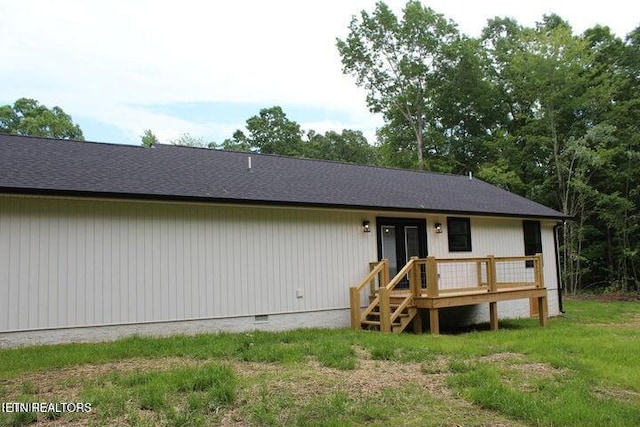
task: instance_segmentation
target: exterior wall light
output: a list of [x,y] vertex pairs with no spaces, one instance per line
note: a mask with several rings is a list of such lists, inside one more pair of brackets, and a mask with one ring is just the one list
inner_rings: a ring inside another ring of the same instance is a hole
[[370,221],[366,220],[365,219],[362,223],[363,231],[364,233],[368,233],[371,232],[370,223]]
[[435,223],[435,232],[439,234],[442,233],[442,224],[438,222],[439,223]]

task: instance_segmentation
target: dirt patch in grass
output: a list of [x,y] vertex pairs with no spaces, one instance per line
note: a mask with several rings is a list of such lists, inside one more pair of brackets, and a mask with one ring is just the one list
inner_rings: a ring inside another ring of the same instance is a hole
[[551,380],[567,373],[566,370],[553,367],[549,364],[536,362],[528,362],[524,355],[506,352],[504,353],[497,353],[478,358],[482,362],[488,362],[500,366],[503,370],[502,380],[507,384],[514,388],[529,392],[535,391],[535,384],[541,380]]
[[[446,384],[446,378],[449,374],[441,373],[425,375],[420,363],[406,363],[391,361],[382,361],[366,359],[359,359],[355,370],[339,370],[323,366],[315,360],[309,359],[306,363],[295,366],[288,366],[234,361],[229,363],[249,386],[240,391],[238,398],[240,404],[225,414],[221,424],[235,426],[247,425],[246,415],[242,408],[244,403],[259,401],[265,392],[270,399],[273,393],[282,396],[291,396],[298,406],[303,406],[319,396],[341,393],[356,401],[386,389],[398,389],[409,384],[416,384],[422,392],[435,398],[447,400],[452,407],[469,409],[472,404],[454,397]],[[280,420],[285,425],[287,420]]]
[[624,402],[640,404],[640,393],[635,391],[627,390],[619,388],[596,388],[595,393],[598,397],[606,399],[611,399],[620,401]]
[[[211,362],[227,364],[234,369],[240,380],[240,384],[234,404],[223,411],[218,419],[219,425],[240,426],[259,424],[251,419],[248,408],[267,394],[267,398],[273,399],[289,397],[293,408],[307,404],[324,396],[343,395],[356,404],[386,390],[399,390],[410,385],[416,391],[416,396],[427,396],[434,399],[434,407],[417,408],[415,413],[408,415],[419,421],[424,414],[433,415],[434,411],[442,411],[441,425],[459,425],[446,420],[452,420],[465,425],[521,426],[493,412],[478,408],[451,391],[447,386],[446,380],[451,375],[446,368],[448,360],[443,358],[421,363],[367,359],[365,353],[356,351],[359,357],[356,369],[346,371],[325,367],[312,358],[303,363],[287,365],[238,361],[234,360],[196,360],[188,358],[132,359],[111,363],[81,366],[20,376],[4,382],[3,401],[12,401],[26,395],[34,400],[45,402],[71,402],[77,400],[85,384],[90,383],[106,375],[140,372],[167,371],[174,369],[204,365]],[[129,425],[131,414],[137,415],[138,422],[152,426],[158,422],[157,413],[132,407],[123,415],[103,420],[94,412],[87,414],[68,415],[55,419],[47,419],[41,414],[33,425],[42,426]],[[287,419],[280,419],[278,424],[287,424]],[[512,356],[502,356],[508,359]]]
[[479,358],[480,361],[500,364],[502,366],[518,372],[523,376],[528,376],[540,378],[551,378],[557,375],[565,373],[565,371],[544,363],[535,363],[527,362],[524,355],[506,352],[504,353],[497,353]]
[[121,361],[94,365],[84,365],[56,370],[34,373],[20,376],[10,380],[2,381],[7,393],[6,399],[14,399],[20,395],[36,395],[42,401],[52,402],[56,401],[72,401],[62,399],[76,398],[83,383],[101,376],[116,373],[127,373],[139,371],[147,372],[162,371],[188,366],[197,366],[206,363],[206,361],[174,357],[176,358],[142,359],[129,359]]

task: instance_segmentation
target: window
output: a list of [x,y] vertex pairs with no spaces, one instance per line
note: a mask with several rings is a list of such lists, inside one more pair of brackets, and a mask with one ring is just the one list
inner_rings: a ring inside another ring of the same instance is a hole
[[[525,256],[530,256],[535,255],[538,253],[542,253],[542,245],[541,236],[540,221],[523,221],[524,242],[525,252]],[[526,261],[526,268],[533,268],[533,261]]]
[[471,237],[470,218],[449,217],[447,219],[447,227],[449,247],[449,252],[470,252],[472,249]]

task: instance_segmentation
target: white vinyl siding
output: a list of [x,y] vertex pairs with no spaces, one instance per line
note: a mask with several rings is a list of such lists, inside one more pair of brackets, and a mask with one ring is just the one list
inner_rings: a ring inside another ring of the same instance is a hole
[[[381,213],[349,211],[106,200],[74,199],[0,195],[0,332],[38,329],[139,323],[195,319],[213,319],[266,314],[307,312],[319,310],[346,309],[349,305],[349,287],[358,283],[368,273],[368,263],[377,259],[376,233],[363,233],[362,220],[372,221]],[[472,252],[449,252],[444,215],[409,215],[405,213],[398,217],[426,218],[428,254],[441,258],[525,255],[522,219],[471,217]],[[546,284],[550,291],[550,314],[557,314],[556,271],[552,222],[541,221],[541,230]],[[443,224],[443,233],[435,233],[434,226],[438,222]],[[384,216],[394,217],[393,213],[385,211]]]
[[[122,201],[111,201],[0,196],[0,331],[208,318],[305,311],[348,307],[348,287],[358,282],[368,272],[368,262],[376,259],[375,234],[362,232],[363,214],[354,212],[258,207],[243,207]],[[302,299],[295,296],[298,289],[303,293]]]

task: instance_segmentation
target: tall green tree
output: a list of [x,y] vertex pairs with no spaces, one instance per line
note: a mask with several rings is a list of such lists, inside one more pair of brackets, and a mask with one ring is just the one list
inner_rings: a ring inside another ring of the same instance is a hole
[[341,57],[344,73],[355,76],[357,84],[367,90],[367,103],[371,112],[382,113],[387,120],[401,118],[412,132],[416,145],[418,169],[423,170],[425,166],[425,135],[437,124],[434,119],[435,109],[434,105],[438,85],[442,78],[441,69],[451,60],[452,46],[460,38],[455,24],[416,1],[409,1],[404,8],[402,19],[398,19],[385,3],[378,2],[372,14],[362,11],[359,17],[354,17],[349,27],[350,32],[345,40],[337,39],[337,47]]
[[60,107],[56,106],[50,109],[33,99],[25,98],[20,98],[12,105],[8,105],[0,106],[0,133],[4,133],[45,137],[66,139],[85,140],[82,131],[78,125],[73,122],[71,116],[65,113]]
[[634,118],[633,76],[639,68],[625,69],[627,46],[606,28],[597,26],[580,35],[573,34],[571,27],[557,15],[549,15],[533,28],[524,28],[511,19],[495,18],[484,30],[482,40],[492,65],[488,76],[500,90],[495,109],[500,115],[488,143],[502,157],[489,159],[480,169],[479,175],[493,182],[503,183],[511,181],[527,196],[554,207],[573,217],[563,229],[563,261],[567,288],[573,291],[595,284],[638,283],[634,272],[638,258],[632,247],[633,238],[637,238],[637,205],[633,200],[633,190],[637,188],[632,170],[638,151],[638,144],[634,143]]
[[617,37],[606,27],[597,26],[584,32],[594,56],[593,68],[598,70],[598,79],[593,86],[605,87],[612,92],[611,102],[597,105],[594,109],[599,121],[609,123],[614,130],[614,142],[606,145],[606,153],[612,165],[596,172],[594,178],[597,195],[596,214],[592,221],[587,238],[593,243],[585,257],[591,268],[590,276],[603,282],[608,281],[621,290],[640,289],[640,252],[638,248],[640,241],[640,216],[638,210],[640,203],[640,177],[637,172],[637,166],[640,162],[640,134],[638,127],[640,120],[640,28],[635,29],[624,40]]
[[[596,131],[592,106],[609,102],[609,93],[600,86],[594,87],[593,57],[586,40],[573,34],[571,27],[557,15],[548,15],[534,28],[523,28],[510,19],[497,19],[490,22],[483,34],[483,41],[492,62],[492,78],[498,87],[503,103],[496,109],[503,115],[495,125],[506,131],[496,135],[505,139],[504,152],[511,154],[503,164],[503,174],[516,173],[527,188],[527,195],[549,205],[556,206],[565,214],[577,219],[564,228],[563,241],[565,269],[569,288],[577,289],[584,275],[582,252],[584,245],[584,229],[595,208],[592,198],[593,184],[590,173],[601,163],[595,149],[605,139],[611,136],[610,128],[601,128]],[[485,176],[492,170],[490,165],[481,169]]]

